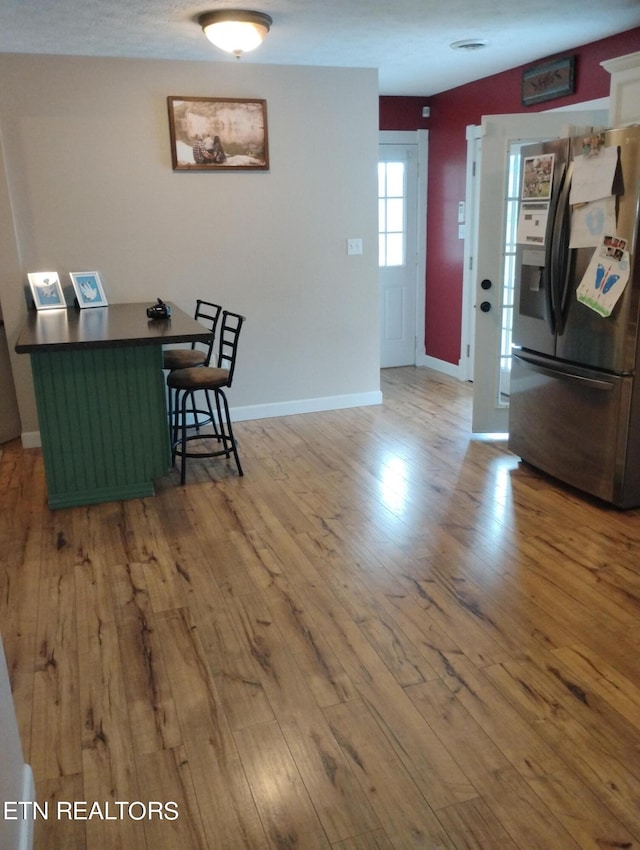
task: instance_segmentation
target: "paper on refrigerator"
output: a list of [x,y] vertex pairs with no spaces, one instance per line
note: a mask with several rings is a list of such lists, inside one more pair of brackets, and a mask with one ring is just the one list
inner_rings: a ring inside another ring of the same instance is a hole
[[570,248],[597,247],[602,241],[606,234],[615,232],[616,225],[615,196],[604,198],[574,207],[572,211],[571,225]]
[[606,235],[594,253],[591,261],[576,292],[577,300],[604,317],[610,316],[628,281],[630,272],[630,256],[626,249],[627,241],[614,235]]
[[569,200],[571,205],[585,203],[613,195],[613,188],[618,162],[618,146],[613,146],[599,148],[597,153],[579,155],[574,158],[572,180]]
[[549,209],[552,190],[555,161],[555,153],[544,153],[523,158],[521,197],[516,238],[517,243],[544,246]]
[[520,207],[516,240],[520,244],[536,245],[542,247],[544,247],[549,208],[548,202],[540,201],[536,202],[532,201],[522,201]]

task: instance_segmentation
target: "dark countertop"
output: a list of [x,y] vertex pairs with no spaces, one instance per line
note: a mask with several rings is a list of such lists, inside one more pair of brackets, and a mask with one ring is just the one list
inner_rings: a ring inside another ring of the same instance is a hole
[[30,310],[25,324],[18,338],[15,348],[17,353],[26,353],[87,348],[103,348],[199,341],[207,342],[211,336],[210,331],[171,303],[172,317],[167,320],[147,318],[146,310],[153,302],[148,303],[116,304],[102,307],[41,310]]

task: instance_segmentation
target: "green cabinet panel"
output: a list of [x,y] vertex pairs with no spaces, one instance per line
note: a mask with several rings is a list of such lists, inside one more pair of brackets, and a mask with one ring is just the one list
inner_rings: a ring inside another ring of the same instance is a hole
[[153,495],[153,478],[165,475],[170,466],[171,456],[162,363],[162,349],[159,345],[31,351],[31,357],[50,507],[56,508]]

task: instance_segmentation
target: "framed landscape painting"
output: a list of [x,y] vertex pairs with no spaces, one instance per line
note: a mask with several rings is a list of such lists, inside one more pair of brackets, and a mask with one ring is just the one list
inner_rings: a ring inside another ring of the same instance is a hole
[[169,96],[168,104],[172,162],[174,170],[198,171],[269,170],[268,136],[266,106],[266,100]]
[[39,272],[37,273],[28,273],[28,278],[35,306],[37,310],[41,310],[61,308],[66,308],[66,303],[57,272]]

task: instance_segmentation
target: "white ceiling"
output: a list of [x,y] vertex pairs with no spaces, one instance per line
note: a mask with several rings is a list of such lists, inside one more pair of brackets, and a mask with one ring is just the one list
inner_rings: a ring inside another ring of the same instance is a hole
[[[197,23],[198,14],[217,8],[251,8],[271,14],[274,24],[263,46],[239,60],[248,63],[337,66],[378,68],[380,94],[426,96],[599,39],[640,25],[640,0],[422,0],[251,0],[239,3],[232,0],[195,0],[189,4],[164,0],[0,0],[0,52],[107,56],[236,62],[234,58],[219,51],[207,41]],[[451,49],[450,43],[464,39],[483,39],[489,44],[485,49],[462,53]]]

